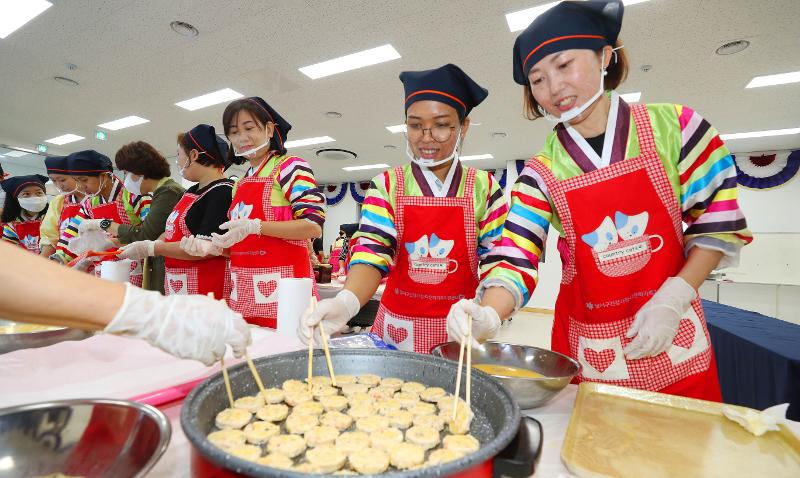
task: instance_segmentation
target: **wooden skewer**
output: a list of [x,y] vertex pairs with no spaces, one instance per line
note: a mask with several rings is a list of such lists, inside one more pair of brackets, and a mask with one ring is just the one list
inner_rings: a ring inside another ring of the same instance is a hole
[[252,360],[248,354],[245,350],[245,358],[250,369],[252,373],[257,385],[262,396],[264,396],[265,388],[256,368]]
[[471,391],[471,383],[472,361],[471,357],[472,353],[472,319],[471,315],[468,319],[468,324],[467,355],[466,362],[467,360],[466,371],[466,402],[468,413],[470,409]]
[[455,421],[458,402],[460,393],[461,379],[465,347],[465,341],[463,338],[460,345],[459,359],[457,377],[454,399],[453,403],[452,420]]
[[[235,407],[234,406],[234,401],[229,377],[224,361],[224,354],[220,359],[220,363],[223,375],[225,385],[231,408]],[[206,295],[213,300],[215,299],[213,292],[210,292]]]
[[[337,386],[335,375],[328,344],[328,338],[322,323],[318,325],[320,331],[324,352],[325,355],[332,386]],[[315,309],[317,303],[316,298],[312,296],[312,302]]]
[[231,409],[234,407],[234,401],[230,381],[226,367],[225,368],[224,358],[223,356],[220,360],[221,367],[228,397],[229,399]]

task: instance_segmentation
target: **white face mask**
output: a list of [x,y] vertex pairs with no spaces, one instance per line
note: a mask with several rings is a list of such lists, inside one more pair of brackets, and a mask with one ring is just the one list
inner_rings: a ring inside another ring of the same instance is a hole
[[73,194],[79,191],[78,187],[77,186],[77,181],[74,189],[69,191],[65,191],[57,187],[55,188],[59,191],[59,195],[67,196],[68,195]]
[[141,189],[141,185],[145,176],[141,176],[136,182],[132,178],[132,173],[126,173],[124,181],[124,187],[131,193],[138,196],[142,195]]
[[106,175],[104,172],[100,177],[100,184],[97,191],[93,193],[84,192],[86,200],[87,199],[93,198],[101,194],[102,190],[104,186],[104,180]]
[[179,168],[179,174],[183,179],[187,179],[185,175],[185,172],[187,168],[191,166],[192,162],[190,158],[185,166]]
[[249,159],[253,159],[258,151],[270,145],[270,138],[267,138],[265,142],[261,145],[252,149],[240,152],[234,146],[234,152],[235,156],[241,157],[245,157]]
[[34,196],[36,197],[17,198],[21,208],[29,212],[38,213],[45,209],[48,203],[47,196]]
[[604,78],[608,74],[604,66],[603,68],[605,51],[604,49],[601,55],[601,71],[599,88],[595,94],[585,103],[579,107],[575,107],[565,112],[561,113],[560,117],[556,117],[548,113],[540,106],[538,108],[540,112],[547,121],[557,124],[560,123],[567,123],[580,115],[600,97],[604,92]]
[[418,158],[414,156],[408,141],[406,143],[406,155],[412,162],[422,167],[429,168],[439,166],[459,157],[459,149],[461,141],[461,128],[460,125],[457,134],[457,139],[452,152],[448,157],[438,160]]

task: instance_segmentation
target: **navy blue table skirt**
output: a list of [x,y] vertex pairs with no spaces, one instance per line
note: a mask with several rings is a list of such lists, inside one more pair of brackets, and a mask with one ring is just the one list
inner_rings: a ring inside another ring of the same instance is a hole
[[790,403],[788,418],[800,421],[800,326],[756,313],[704,300],[703,305],[716,358],[723,402],[741,405],[761,410],[780,403]]

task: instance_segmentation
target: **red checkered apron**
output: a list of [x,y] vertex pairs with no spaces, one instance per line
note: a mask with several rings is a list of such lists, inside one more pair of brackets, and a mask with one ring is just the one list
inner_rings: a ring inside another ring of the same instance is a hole
[[[277,286],[280,278],[311,278],[314,282],[314,276],[308,252],[306,240],[289,240],[253,234],[231,247],[230,258],[230,273],[225,283],[226,298],[230,307],[241,314],[248,323],[264,327],[277,328]],[[240,179],[229,211],[229,216],[240,207],[249,210],[247,218],[259,218],[265,221],[293,221],[291,206],[271,206],[272,189],[280,167],[277,163],[269,177],[259,177],[259,172],[271,161],[269,157],[251,176]],[[316,296],[316,285],[313,290]]]
[[[59,238],[62,236],[73,218],[79,214],[80,210],[80,202],[76,201],[75,195],[71,195],[66,197],[62,205],[62,208],[59,219]],[[57,240],[56,249],[59,250],[68,250]],[[68,254],[74,256],[74,254]]]
[[[560,247],[564,261],[561,289],[557,300],[551,348],[577,359],[584,366],[576,381],[592,381],[717,401],[721,399],[715,363],[699,298],[694,301],[682,319],[671,349],[657,356],[628,361],[622,350],[632,340],[624,337],[637,312],[669,276],[675,276],[685,264],[680,209],[663,166],[657,154],[649,117],[645,105],[633,105],[632,110],[639,142],[640,156],[620,161],[603,168],[562,181],[557,180],[549,169],[534,158],[527,163],[544,179],[563,224],[566,240]],[[598,252],[582,240],[583,236],[594,232],[606,217],[614,218],[617,211],[629,216],[647,212],[649,217],[635,238],[630,234]]]
[[[225,278],[228,266],[228,258],[220,256],[201,260],[182,260],[165,257],[165,274],[164,287],[166,295],[208,294],[213,293],[214,297],[220,299],[224,297]],[[214,188],[227,185],[223,183],[212,186],[200,195],[185,192],[168,217],[165,225],[164,242],[178,242],[184,237],[190,236],[191,232],[186,224],[186,215],[194,203]]]
[[19,245],[27,250],[36,254],[40,254],[40,230],[41,220],[33,220],[13,223],[14,228],[19,240]]
[[[372,330],[386,342],[402,350],[428,354],[434,346],[447,341],[446,318],[452,304],[463,298],[473,298],[478,284],[477,231],[473,201],[475,170],[468,167],[464,197],[405,196],[404,174],[401,167],[393,170],[396,180],[395,205],[395,222],[397,229],[397,247],[396,260],[388,280]],[[434,235],[452,245],[451,250],[439,249],[429,242]],[[425,250],[419,248],[409,251],[422,237]]]
[[[120,191],[117,198],[113,201],[102,204],[92,207],[87,205],[87,212],[90,219],[109,219],[118,224],[123,224],[130,225],[131,223],[123,204],[122,199],[122,192]],[[143,277],[142,268],[142,261],[138,260],[131,260],[131,268],[130,283],[138,287],[142,286]],[[100,268],[95,268],[95,275],[100,278]],[[112,261],[119,260],[118,258],[107,258],[102,261]]]

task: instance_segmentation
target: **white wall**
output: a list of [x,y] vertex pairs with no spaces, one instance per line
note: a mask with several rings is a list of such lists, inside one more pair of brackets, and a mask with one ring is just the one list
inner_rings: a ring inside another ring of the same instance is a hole
[[340,225],[350,223],[357,223],[359,219],[358,212],[358,205],[348,190],[343,200],[334,206],[328,206],[326,210],[326,218],[323,230],[323,237],[324,251],[328,254],[331,245],[338,235]]

